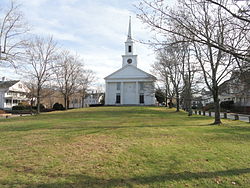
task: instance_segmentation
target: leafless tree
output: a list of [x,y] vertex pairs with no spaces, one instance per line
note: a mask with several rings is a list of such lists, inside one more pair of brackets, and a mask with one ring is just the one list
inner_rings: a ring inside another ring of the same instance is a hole
[[[183,66],[183,55],[180,48],[177,46],[172,45],[171,47],[166,47],[160,50],[159,54],[158,52],[158,57],[159,61],[154,64],[154,69],[159,73],[163,80],[166,87],[166,91],[168,91],[168,93],[170,100],[170,104],[171,102],[171,97],[174,96],[176,99],[176,111],[178,112],[180,109],[180,93],[183,88],[182,76]],[[171,95],[172,92],[173,95]]]
[[[167,6],[167,1],[163,0],[142,0],[140,4],[137,7],[139,11],[138,17],[146,24],[159,36],[155,43],[158,46],[160,41],[161,44],[168,45],[165,41],[160,40],[163,37],[171,33],[183,37],[183,40],[178,42],[190,42],[194,41],[204,45],[208,45],[208,41],[206,39],[206,35],[203,30],[200,29],[201,19],[203,17],[200,17],[203,12],[203,9],[198,8],[200,5],[205,3],[209,5],[211,9],[208,14],[212,17],[218,15],[218,11],[211,11],[212,10],[219,10],[217,5],[211,3],[210,0],[179,0],[177,5],[174,10]],[[219,43],[213,39],[209,40],[209,45],[231,55],[245,63],[249,64],[250,60],[249,45],[249,22],[243,22],[242,20],[236,19],[227,11],[220,6],[220,15],[223,15],[223,19],[227,20],[227,24],[230,26],[225,35],[225,39],[223,44]],[[230,6],[227,0],[220,0],[220,4],[224,6]],[[248,13],[249,7],[244,11]],[[186,32],[179,32],[183,30]],[[242,18],[246,18],[243,15]]]
[[[167,107],[172,108],[172,102],[175,94],[172,83],[170,80],[170,75],[168,71],[168,67],[166,62],[165,59],[166,54],[165,51],[167,51],[163,48],[161,48],[157,50],[156,62],[152,65],[153,71],[152,69],[153,74],[157,76],[157,80],[162,84],[163,84],[165,99],[165,107]],[[168,102],[169,100],[169,104]]]
[[215,40],[219,45],[223,46],[225,42],[228,29],[230,30],[230,25],[227,24],[227,19],[225,19],[221,11],[221,7],[216,8],[216,13],[217,13],[214,17],[210,15],[211,13],[211,8],[209,4],[205,2],[198,4],[199,8],[203,10],[201,22],[200,26],[201,26],[204,32],[204,37],[206,37],[207,45],[203,45],[196,42],[192,42],[194,47],[197,60],[198,60],[202,70],[204,80],[207,86],[211,92],[213,96],[215,108],[215,119],[214,124],[221,124],[220,115],[220,103],[218,95],[219,93],[219,84],[231,73],[233,66],[233,61],[234,63],[233,56],[230,54],[226,53],[222,50],[214,47],[210,44],[210,40]]
[[71,55],[69,51],[63,51],[60,55],[60,57],[57,64],[54,68],[55,76],[56,74],[56,79],[59,90],[63,96],[64,98],[64,102],[66,111],[69,107],[69,98],[73,93],[77,91],[79,86],[79,82],[82,78],[83,65],[78,55]]
[[182,62],[183,69],[181,73],[182,73],[183,84],[182,97],[183,101],[183,106],[188,112],[188,116],[191,116],[192,114],[192,101],[193,95],[196,89],[196,88],[194,85],[197,81],[195,76],[198,71],[197,63],[193,60],[192,59],[192,53],[191,45],[186,43],[182,45],[182,49],[183,53]]
[[216,0],[206,0],[209,2],[221,7],[222,8],[226,11],[232,16],[237,19],[244,22],[250,23],[250,5],[249,0],[238,1],[232,0],[228,1]]
[[96,79],[95,73],[91,70],[87,69],[83,69],[80,74],[80,78],[78,82],[79,87],[79,91],[82,97],[82,107],[84,107],[84,100],[86,96],[87,92],[89,88],[93,83]]
[[36,94],[37,104],[37,113],[40,113],[41,92],[45,83],[49,81],[54,72],[53,71],[53,65],[56,61],[58,56],[57,55],[57,50],[56,43],[54,42],[52,37],[48,38],[42,38],[37,36],[27,42],[26,45],[26,54],[25,65],[23,65],[20,71],[24,75],[35,83]]
[[234,52],[230,54],[237,58],[236,59],[239,68],[241,72],[244,72],[245,70],[250,68],[250,47],[249,49],[250,41],[250,36],[249,32],[250,28],[250,7],[249,0],[238,1],[232,0],[226,0],[228,1],[222,0],[206,0],[210,3],[214,5],[218,6],[226,12],[231,16],[230,20],[232,29],[231,30],[232,34],[230,40],[232,41],[228,45],[223,47],[229,49],[229,52]]
[[1,9],[0,12],[0,58],[1,64],[2,66],[6,66],[10,64],[16,67],[16,61],[23,57],[24,51],[24,44],[26,40],[24,40],[24,35],[29,29],[27,25],[24,20],[23,14],[20,10],[20,6],[15,3],[12,0],[9,7],[5,10]]
[[205,0],[179,0],[178,9],[174,10],[167,7],[164,0],[154,0],[150,2],[145,0],[139,5],[140,14],[139,18],[150,27],[162,38],[164,38],[170,34],[173,34],[182,38],[176,41],[170,41],[163,40],[159,45],[166,45],[192,43],[196,58],[199,63],[202,70],[204,81],[213,95],[215,106],[215,119],[214,124],[221,124],[218,93],[218,86],[231,72],[234,61],[236,57],[242,61],[247,61],[248,56],[247,51],[249,47],[248,42],[248,33],[240,28],[237,27],[237,23],[232,21],[232,18],[222,7],[213,5],[209,2]]

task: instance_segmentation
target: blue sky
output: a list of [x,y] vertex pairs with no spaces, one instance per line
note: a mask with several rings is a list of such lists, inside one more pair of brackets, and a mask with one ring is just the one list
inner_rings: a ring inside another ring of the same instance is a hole
[[[99,83],[103,84],[104,82],[103,78],[121,67],[122,63],[121,55],[124,55],[124,44],[127,35],[129,15],[132,17],[132,37],[136,40],[144,40],[146,41],[150,39],[150,35],[143,24],[136,17],[136,9],[133,5],[138,3],[138,0],[17,0],[22,6],[21,8],[25,15],[26,20],[31,26],[31,33],[46,36],[52,35],[54,38],[62,48],[67,49],[73,52],[77,52],[84,60],[84,64],[89,68],[96,72]],[[138,57],[138,67],[148,72],[151,70],[150,66],[155,60],[153,51],[146,46],[136,42],[135,47]],[[10,79],[17,78],[19,77],[13,74],[9,75],[7,70],[2,75]],[[0,0],[0,7],[8,6],[9,1],[7,0]]]

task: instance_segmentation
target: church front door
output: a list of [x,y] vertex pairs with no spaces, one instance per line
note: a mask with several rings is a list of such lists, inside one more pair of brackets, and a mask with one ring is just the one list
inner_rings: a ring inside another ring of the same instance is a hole
[[123,100],[123,104],[128,105],[132,105],[136,104],[136,83],[134,82],[126,82],[125,84],[124,82],[124,87]]

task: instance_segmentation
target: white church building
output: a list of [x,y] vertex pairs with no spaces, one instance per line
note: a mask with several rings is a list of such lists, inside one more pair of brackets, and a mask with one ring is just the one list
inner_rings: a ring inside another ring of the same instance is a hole
[[131,35],[131,18],[129,21],[129,26],[127,40],[125,43],[125,55],[122,55],[122,67],[118,70],[104,78],[106,86],[105,99],[105,105],[155,105],[155,92],[154,83],[157,79],[152,75],[145,72],[137,67],[137,55],[134,55],[133,41]]

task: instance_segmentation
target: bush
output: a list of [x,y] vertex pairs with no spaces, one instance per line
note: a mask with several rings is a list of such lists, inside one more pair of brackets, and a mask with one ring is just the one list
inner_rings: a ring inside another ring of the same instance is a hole
[[90,104],[89,107],[94,107],[103,106],[105,104]]
[[19,103],[18,102],[18,106],[29,106],[30,108],[30,104],[26,101],[24,101]]
[[53,105],[53,109],[56,110],[65,110],[65,109],[62,104],[56,103]]
[[[40,109],[41,111],[45,109],[45,106],[42,104],[40,104]],[[34,110],[37,110],[37,106],[32,106],[33,111]],[[30,107],[29,106],[29,108],[30,108]]]
[[45,108],[46,107],[42,104],[40,104],[40,110],[44,110]]
[[12,110],[19,110],[17,111],[24,110],[29,110],[30,108],[30,106],[17,105],[19,106],[14,106],[13,105]]

